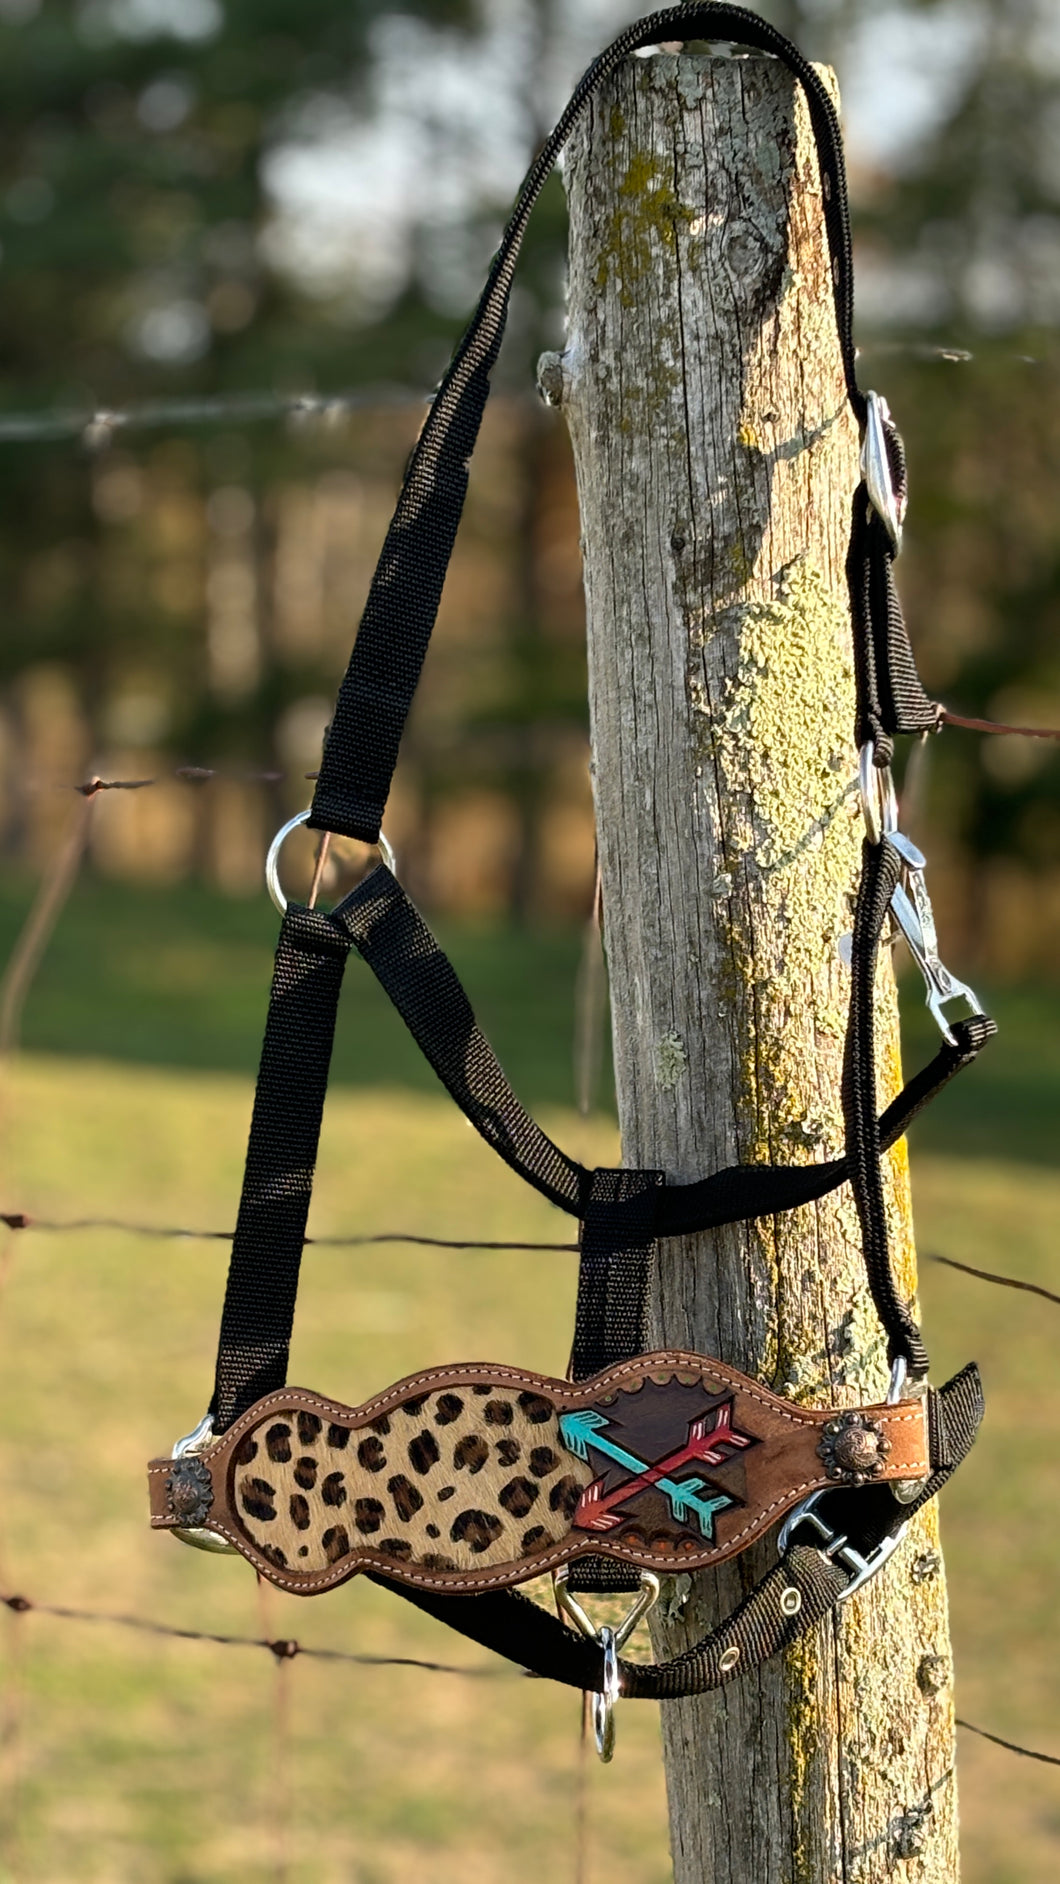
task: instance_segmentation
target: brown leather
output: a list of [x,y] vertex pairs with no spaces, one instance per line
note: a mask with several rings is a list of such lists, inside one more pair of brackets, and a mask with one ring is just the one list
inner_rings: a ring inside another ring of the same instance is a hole
[[353,1409],[298,1388],[281,1389],[256,1402],[219,1441],[190,1461],[155,1460],[148,1466],[153,1527],[203,1527],[227,1540],[273,1583],[295,1593],[314,1594],[365,1570],[431,1589],[472,1592],[516,1584],[591,1551],[662,1572],[697,1569],[743,1550],[810,1492],[835,1483],[923,1479],[930,1473],[924,1403],[920,1399],[853,1411],[809,1408],[787,1401],[721,1362],[677,1351],[639,1356],[579,1385],[502,1366],[466,1365],[425,1370]]

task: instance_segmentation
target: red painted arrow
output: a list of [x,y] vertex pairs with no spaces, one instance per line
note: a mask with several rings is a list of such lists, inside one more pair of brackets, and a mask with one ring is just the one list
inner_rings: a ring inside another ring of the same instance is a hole
[[[645,1466],[642,1473],[606,1494],[603,1477],[594,1481],[582,1492],[573,1523],[579,1528],[602,1530],[613,1528],[621,1519],[611,1515],[612,1509],[693,1461],[715,1466],[723,1463],[729,1452],[746,1447],[754,1442],[752,1438],[733,1431],[731,1424],[732,1405],[730,1401],[690,1423],[686,1443],[673,1453],[649,1466]],[[713,1417],[713,1423],[708,1429],[708,1420]]]

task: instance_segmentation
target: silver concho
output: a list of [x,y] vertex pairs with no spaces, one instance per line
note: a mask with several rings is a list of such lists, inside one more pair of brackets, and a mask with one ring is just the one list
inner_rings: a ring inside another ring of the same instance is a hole
[[828,1477],[858,1487],[881,1475],[890,1445],[881,1427],[866,1415],[851,1410],[826,1422],[817,1452],[823,1463]]

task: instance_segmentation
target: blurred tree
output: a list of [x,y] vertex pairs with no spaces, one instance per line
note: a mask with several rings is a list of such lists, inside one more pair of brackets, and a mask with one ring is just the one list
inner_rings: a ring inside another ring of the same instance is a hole
[[[476,293],[518,178],[589,56],[640,7],[607,0],[304,0],[0,0],[0,237],[2,262],[0,407],[102,407],[166,393],[269,388],[292,392],[395,381],[422,390],[435,381]],[[834,60],[853,111],[891,134],[854,161],[862,343],[892,349],[862,370],[889,392],[910,449],[915,497],[902,580],[927,677],[954,706],[1002,717],[1056,716],[1060,533],[1041,494],[1056,486],[1056,448],[1046,418],[1057,376],[1018,357],[1048,358],[1060,309],[1060,54],[1052,0],[904,0],[868,15],[852,0],[770,0],[760,9],[816,57]],[[306,654],[269,645],[217,686],[202,585],[238,591],[240,545],[203,506],[216,491],[243,490],[259,569],[272,558],[276,487],[338,468],[391,464],[375,433],[228,427],[129,447],[126,483],[67,444],[0,448],[0,572],[8,602],[0,677],[51,661],[72,675],[98,747],[141,714],[141,743],[185,760],[278,760],[278,725],[292,701],[329,698],[337,676],[337,639]],[[509,598],[488,651],[440,648],[405,751],[428,814],[474,783],[506,794],[517,831],[511,877],[516,907],[532,905],[552,773],[585,721],[578,597],[548,576],[549,549],[570,484],[561,428],[527,398],[519,410],[508,524]],[[1060,759],[952,734],[938,744],[940,787],[972,848],[1016,855],[1038,870],[1058,860]],[[529,394],[536,355],[561,334],[566,214],[555,180],[531,224],[497,384]],[[964,367],[915,354],[946,341],[977,356]],[[136,508],[136,466],[149,470],[151,531]],[[349,637],[360,600],[351,585]]]
[[[1060,37],[1054,0],[979,0],[958,12],[938,0],[903,9],[909,27],[934,34],[935,106],[924,129],[862,193],[860,231],[873,268],[875,326],[913,343],[880,366],[905,433],[913,471],[910,553],[902,571],[927,680],[956,710],[1005,721],[1060,725],[1060,563],[1057,326],[1060,321]],[[1023,864],[1039,884],[1060,865],[1060,751],[1054,746],[949,733],[938,745],[936,802],[976,856]],[[982,931],[981,901],[970,887],[969,928]],[[940,360],[925,342],[967,352],[968,359]]]

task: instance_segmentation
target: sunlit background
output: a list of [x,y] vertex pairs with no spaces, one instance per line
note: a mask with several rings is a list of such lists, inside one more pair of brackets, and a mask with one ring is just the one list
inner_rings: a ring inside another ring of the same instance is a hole
[[[462,0],[401,7],[356,0],[0,0],[0,941],[8,958],[43,881],[65,899],[42,956],[4,986],[4,1212],[221,1228],[232,1218],[274,926],[261,869],[268,837],[301,806],[409,448],[479,286],[522,173],[591,55],[638,11],[619,0]],[[1053,0],[965,0],[870,6],[863,0],[782,0],[758,10],[839,72],[855,213],[861,383],[885,391],[908,446],[912,497],[900,586],[926,687],[962,715],[1060,727],[1060,14]],[[119,1639],[8,1612],[0,1755],[1,1882],[347,1880],[572,1878],[576,1725],[569,1701],[391,1672],[272,1667],[268,1656]],[[545,1108],[578,1155],[612,1156],[607,1072],[572,1066],[575,990],[594,876],[578,519],[565,425],[534,394],[534,361],[562,339],[566,221],[558,177],[531,223],[453,568],[386,820],[409,891],[440,923],[524,1097]],[[449,1657],[431,1626],[350,1589],[306,1611],[279,1596],[263,1618],[234,1574],[142,1535],[140,1467],[202,1411],[222,1257],[209,1245],[12,1231],[0,1315],[9,1445],[0,1464],[0,1586],[46,1600],[145,1611],[193,1626]],[[1060,1115],[1060,749],[1054,742],[949,732],[923,749],[909,816],[926,849],[946,958],[989,997],[1005,1028],[991,1065],[940,1105],[921,1136],[921,1244],[1048,1284],[1060,1184],[1050,1172]],[[927,1279],[927,1308],[991,1356],[1002,1413],[979,1481],[951,1496],[961,1697],[1002,1734],[1058,1749],[1047,1490],[1057,1479],[1044,1439],[1033,1489],[1011,1490],[1025,1370],[1041,1429],[1056,1395],[1044,1314],[973,1281]],[[361,986],[341,1037],[317,1228],[564,1236],[440,1111],[414,1051]],[[340,1382],[351,1365],[326,1307],[340,1300],[365,1391],[421,1360],[427,1335],[462,1353],[470,1325],[489,1352],[556,1369],[574,1280],[559,1256],[547,1313],[516,1259],[426,1260],[408,1251],[317,1259],[304,1355]],[[1060,1797],[1047,1768],[970,1748],[965,1865],[972,1884],[1046,1884],[1057,1871]],[[633,1726],[620,1806],[592,1780],[593,1877],[648,1884],[669,1876],[654,1721]],[[1000,1501],[1019,1530],[1015,1570],[987,1529]],[[384,1124],[413,1148],[420,1190],[387,1146]],[[493,1760],[493,1803],[474,1810],[473,1773]],[[1010,1636],[997,1610],[1014,1574],[1020,1593]],[[78,797],[89,779],[152,784]]]

